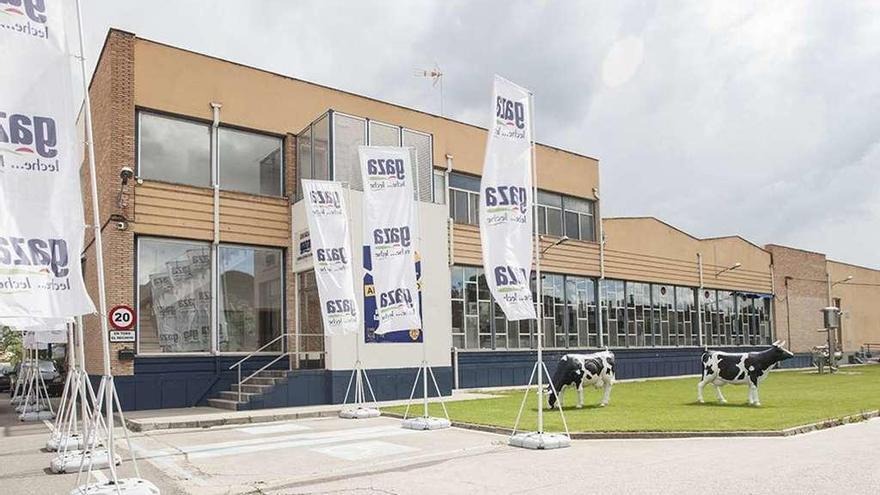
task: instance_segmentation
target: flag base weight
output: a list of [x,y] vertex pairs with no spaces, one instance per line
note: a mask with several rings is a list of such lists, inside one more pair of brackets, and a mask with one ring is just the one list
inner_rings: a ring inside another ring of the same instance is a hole
[[55,413],[48,411],[28,411],[30,412],[25,412],[19,415],[19,420],[23,422],[27,422],[49,420],[55,418]]
[[58,434],[53,434],[47,442],[46,447],[47,450],[52,452],[60,450],[81,450],[84,446],[84,440],[81,434],[64,435]]
[[70,492],[70,495],[159,495],[160,491],[154,484],[149,481],[139,478],[126,478],[117,480],[116,484],[111,480],[83,485],[76,488]]
[[528,432],[514,435],[509,438],[508,444],[511,446],[535,450],[548,450],[569,447],[571,443],[570,438],[566,435],[562,434],[535,432]]
[[451,427],[451,421],[445,418],[427,417],[412,417],[402,421],[402,428],[414,430],[434,430],[443,429]]
[[365,407],[358,407],[354,408],[348,408],[344,409],[339,412],[339,417],[345,419],[365,419],[379,417],[381,414],[379,410],[375,408]]
[[[50,464],[50,468],[53,473],[64,473],[77,472],[81,466],[88,469],[91,464],[91,470],[99,470],[109,468],[109,453],[104,449],[84,453],[80,450],[69,451],[53,458]],[[115,454],[115,465],[121,465],[121,457]]]

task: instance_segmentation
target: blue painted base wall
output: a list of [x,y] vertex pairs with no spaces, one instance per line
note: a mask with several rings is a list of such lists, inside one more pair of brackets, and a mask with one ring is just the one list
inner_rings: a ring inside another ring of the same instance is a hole
[[[114,377],[123,410],[178,408],[207,405],[207,399],[227,390],[237,381],[236,373],[227,369],[240,358],[211,356],[189,357],[136,357],[134,364],[134,375]],[[247,409],[253,409],[342,403],[351,374],[351,370],[297,370],[290,373],[287,380],[247,405]],[[459,388],[471,388],[525,385],[528,381],[537,356],[534,351],[482,351],[458,353]],[[702,348],[620,349],[614,351],[617,359],[617,377],[621,379],[699,374]],[[418,368],[397,368],[367,371],[378,401],[409,398]],[[433,369],[442,395],[451,395],[454,367],[438,367]],[[560,357],[567,352],[590,352],[592,351],[545,351],[545,362],[552,375]],[[808,367],[811,363],[809,354],[802,354],[784,362],[783,368]],[[254,372],[273,358],[261,356],[250,359],[243,370]],[[282,370],[287,369],[287,361],[283,359],[270,368]],[[434,384],[429,380],[429,394],[436,396]],[[416,390],[416,397],[421,395],[421,379]],[[755,350],[759,348],[737,348],[730,351]],[[92,376],[96,387],[101,377]]]
[[[459,352],[458,358],[459,388],[471,388],[524,385],[528,382],[537,357],[535,351],[480,351],[478,352]],[[618,379],[625,379],[700,374],[703,348],[689,348],[639,349],[615,349]],[[593,349],[586,350],[544,351],[544,361],[551,375],[555,372],[558,360],[566,353],[580,353],[597,352]],[[781,367],[788,368],[806,367],[811,365],[809,354],[798,355],[784,362]],[[741,348],[713,349],[740,352],[759,350],[764,348]]]

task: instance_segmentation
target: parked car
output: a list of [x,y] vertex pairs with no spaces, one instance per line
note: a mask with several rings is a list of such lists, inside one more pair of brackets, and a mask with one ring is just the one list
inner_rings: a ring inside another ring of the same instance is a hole
[[0,392],[7,391],[11,389],[11,380],[10,375],[13,369],[11,363],[4,362],[0,362]]
[[[54,396],[60,395],[63,391],[64,381],[64,376],[58,370],[54,362],[49,360],[40,360],[38,365],[42,379],[46,386],[49,395]],[[34,365],[30,361],[17,365],[13,373],[15,376],[15,380],[23,379],[29,368]],[[10,387],[13,387],[15,382],[11,381]]]

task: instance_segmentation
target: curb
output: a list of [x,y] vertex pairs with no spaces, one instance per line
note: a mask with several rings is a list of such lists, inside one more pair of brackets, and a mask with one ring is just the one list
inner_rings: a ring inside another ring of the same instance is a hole
[[239,425],[254,424],[301,419],[338,416],[340,410],[328,410],[324,411],[294,412],[271,415],[245,415],[234,417],[200,419],[173,421],[158,421],[154,422],[126,419],[125,424],[126,428],[136,433],[158,430],[195,428],[206,428],[229,425]]
[[[653,431],[571,432],[570,438],[576,440],[618,439],[669,439],[692,438],[737,438],[760,437],[787,437],[826,429],[880,417],[880,410],[873,410],[836,418],[827,419],[819,422],[778,430],[732,431],[673,431],[669,432]],[[509,436],[513,434],[513,430],[509,428],[456,421],[452,421],[452,426],[459,428]],[[403,418],[403,414],[382,412],[383,417]]]

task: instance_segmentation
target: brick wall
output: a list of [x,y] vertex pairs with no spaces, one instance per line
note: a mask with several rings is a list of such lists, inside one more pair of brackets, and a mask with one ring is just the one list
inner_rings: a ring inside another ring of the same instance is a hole
[[[292,244],[287,248],[287,264],[285,268],[286,327],[281,330],[292,335],[295,331],[296,300],[295,289],[295,276],[292,272],[296,254],[296,250]],[[292,204],[294,202],[296,186],[296,173],[295,169],[296,157],[296,137],[292,134],[287,134],[284,140],[285,174],[285,194]],[[295,344],[292,339],[287,339],[288,350],[292,350]],[[294,366],[295,356],[290,355],[291,366]]]
[[[133,221],[133,196],[124,194],[122,207],[116,202],[121,184],[119,173],[122,166],[134,167],[135,155],[134,70],[134,35],[112,29],[108,34],[106,42],[90,86],[100,217],[101,225],[108,224],[102,229],[106,288],[108,309],[120,303],[135,307],[133,279],[134,255],[134,237],[130,230],[118,231],[114,222],[107,223],[111,215],[120,214]],[[102,358],[102,333],[99,318],[107,315],[93,315],[85,318],[86,367],[89,373],[99,374],[103,371]],[[92,230],[88,229],[85,236],[86,284],[92,298],[98,307],[96,248]],[[128,375],[133,374],[133,362],[117,360],[118,350],[135,344],[111,344],[111,361],[113,374]],[[93,225],[88,165],[86,160],[81,171],[81,177],[87,224]],[[123,192],[130,193],[133,186],[131,182]]]
[[777,339],[788,340],[788,348],[794,352],[807,352],[815,345],[823,345],[827,342],[825,334],[816,331],[824,326],[821,311],[827,304],[826,255],[777,245],[764,246],[772,255],[774,271],[774,285],[776,294],[775,305],[775,334]]

